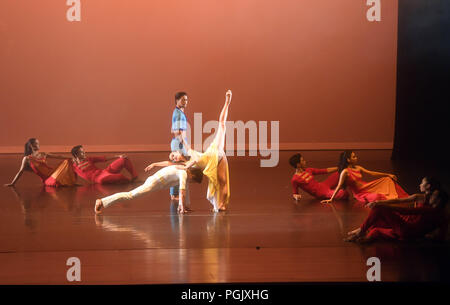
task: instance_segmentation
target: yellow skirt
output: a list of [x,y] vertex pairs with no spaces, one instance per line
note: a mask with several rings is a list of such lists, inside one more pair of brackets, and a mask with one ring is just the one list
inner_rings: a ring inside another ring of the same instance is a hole
[[[218,179],[218,173],[219,153],[217,141],[214,141],[208,148],[201,156],[197,163],[198,166],[203,169],[203,174],[209,178],[208,186],[207,199],[217,208],[220,196],[220,187]],[[227,208],[230,196],[229,173],[228,163],[226,167],[227,191],[227,195],[224,203]]]

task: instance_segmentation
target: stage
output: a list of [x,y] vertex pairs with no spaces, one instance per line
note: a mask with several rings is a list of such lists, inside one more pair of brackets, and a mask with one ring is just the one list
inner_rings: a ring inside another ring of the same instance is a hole
[[[231,190],[229,211],[214,214],[206,197],[206,178],[201,185],[190,185],[190,198],[192,212],[181,216],[176,213],[176,205],[170,202],[168,190],[148,194],[130,202],[120,203],[103,211],[101,216],[94,216],[94,203],[97,198],[136,187],[140,183],[108,186],[88,185],[55,189],[43,188],[38,177],[30,172],[25,173],[15,187],[0,187],[0,284],[68,284],[66,263],[69,257],[78,257],[81,263],[81,282],[72,282],[79,284],[161,284],[184,283],[327,282],[367,282],[367,259],[374,256],[381,260],[381,281],[450,281],[450,244],[427,241],[413,242],[381,242],[365,245],[344,242],[343,238],[347,232],[359,226],[368,213],[366,208],[355,208],[346,202],[336,202],[332,205],[323,205],[305,193],[298,204],[292,198],[290,181],[293,171],[287,161],[293,152],[280,152],[279,166],[272,168],[260,168],[259,157],[229,157]],[[361,165],[368,169],[395,173],[408,193],[416,192],[425,169],[423,165],[391,162],[389,150],[357,151]],[[339,151],[307,151],[302,153],[311,167],[335,167]],[[143,181],[148,175],[143,170],[149,163],[168,159],[166,152],[128,153]],[[18,169],[22,155],[0,155],[1,184],[10,182]],[[432,174],[439,173],[440,167],[427,170]]]

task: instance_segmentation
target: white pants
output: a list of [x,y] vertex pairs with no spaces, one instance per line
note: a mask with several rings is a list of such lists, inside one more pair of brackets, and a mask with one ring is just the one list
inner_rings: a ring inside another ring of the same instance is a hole
[[128,192],[123,192],[117,193],[107,197],[101,199],[104,207],[105,209],[118,201],[125,200],[130,200],[146,193],[162,189],[168,187],[158,177],[150,176],[145,182],[144,184]]

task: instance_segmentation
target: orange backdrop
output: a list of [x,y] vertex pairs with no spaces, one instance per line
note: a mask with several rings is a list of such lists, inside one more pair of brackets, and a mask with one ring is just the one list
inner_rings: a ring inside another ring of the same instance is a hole
[[1,117],[0,152],[20,149],[28,137],[38,137],[43,145],[68,146],[78,144],[165,147],[169,150],[171,114],[174,106],[173,98],[175,91],[182,90],[189,92],[188,119],[192,121],[194,112],[202,112],[204,121],[217,119],[227,89],[233,89],[233,101],[229,116],[230,120],[280,121],[280,147],[308,148],[331,148],[348,144],[368,148],[389,148],[393,139],[395,100],[397,19],[397,1],[381,1],[381,22],[368,22],[366,1],[344,0],[171,0],[137,1],[81,0],[81,22],[70,22],[65,18],[68,7],[65,0],[1,0],[0,5],[0,87]]

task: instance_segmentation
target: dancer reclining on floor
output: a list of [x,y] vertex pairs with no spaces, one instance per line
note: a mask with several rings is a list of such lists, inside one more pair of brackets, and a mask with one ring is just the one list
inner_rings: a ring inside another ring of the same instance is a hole
[[[79,145],[72,148],[71,152],[73,156],[73,168],[76,174],[82,178],[92,183],[107,184],[114,184],[127,183],[135,180],[138,176],[130,160],[125,155],[120,155],[113,158],[99,157],[86,157],[86,154],[82,145]],[[105,169],[100,169],[95,166],[95,163],[102,162],[106,162],[113,159],[116,159]],[[120,173],[124,168],[130,173],[131,179]]]
[[[4,185],[7,186],[14,186],[22,175],[24,171],[31,171],[40,177],[45,186],[51,186],[55,187],[62,186],[71,186],[75,184],[76,180],[76,176],[73,171],[72,166],[72,160],[66,157],[47,153],[40,152],[40,143],[38,139],[34,138],[31,138],[26,142],[25,147],[24,156],[22,160],[21,167],[11,183]],[[62,159],[64,160],[54,169],[47,164],[47,158]]]
[[[154,174],[147,178],[144,184],[128,192],[120,192],[104,198],[96,200],[95,207],[95,213],[98,214],[104,209],[121,200],[131,200],[144,194],[163,189],[166,189],[179,184],[179,196],[178,213],[186,213],[185,203],[186,201],[186,184],[192,182],[201,183],[203,176],[201,170],[195,168],[181,169],[179,165],[171,165],[161,169]],[[147,166],[146,171],[149,170]]]
[[[295,172],[291,180],[293,191],[293,198],[300,201],[301,197],[297,188],[300,188],[311,195],[318,199],[326,199],[332,196],[339,180],[339,175],[337,172],[338,168],[335,167],[323,169],[309,168],[306,167],[306,161],[300,153],[298,153],[290,157],[289,162],[292,167],[295,168]],[[340,189],[334,198],[338,200],[347,198],[348,194],[344,189]],[[314,176],[317,175],[327,174],[332,173],[325,181],[321,182],[316,181]]]
[[[374,172],[357,165],[357,155],[352,151],[346,151],[341,154],[338,170],[340,176],[338,185],[330,199],[326,200],[322,200],[322,203],[329,203],[333,201],[340,190],[346,188],[356,201],[357,204],[361,205],[378,200],[401,198],[405,198],[410,196],[396,183],[397,179],[395,175],[387,173]],[[381,178],[368,182],[362,181],[362,173],[364,173]]]
[[[439,183],[432,178],[424,177],[419,187],[421,192],[405,198],[400,198],[388,200],[376,201],[366,205],[372,209],[364,222],[359,228],[348,233],[347,241],[362,242],[366,242],[378,239],[402,240],[411,239],[422,238],[431,233],[428,237],[436,237],[443,240],[446,236],[448,228],[448,218],[446,214],[445,206],[448,200],[448,196],[446,192],[442,190]],[[416,207],[410,207],[411,203]]]

